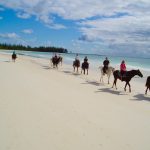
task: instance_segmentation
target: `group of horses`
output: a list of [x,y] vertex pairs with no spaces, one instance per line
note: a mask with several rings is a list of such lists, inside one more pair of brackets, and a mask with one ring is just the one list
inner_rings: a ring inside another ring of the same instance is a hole
[[[112,73],[114,77],[114,79],[112,89],[115,85],[116,90],[117,88],[117,81],[118,79],[127,83],[125,83],[124,91],[126,91],[126,87],[128,86],[129,88],[129,92],[131,92],[131,87],[130,82],[133,77],[137,75],[138,76],[142,78],[143,76],[140,70],[139,69],[137,70],[126,71],[125,75],[123,76],[121,76],[120,70],[115,70],[115,68],[114,68],[110,66],[109,66],[106,71],[107,72],[104,72],[103,67],[99,67],[101,71],[101,73],[100,82],[104,82],[103,80],[103,76],[106,75],[107,75],[108,79],[108,84],[110,83],[109,80]],[[87,74],[88,74],[89,64],[85,64],[83,61],[81,68],[81,74],[83,69],[85,75],[85,70],[87,70]],[[80,66],[80,62],[79,60],[75,60],[73,63],[74,72],[76,67],[77,70],[77,74],[78,73],[78,69]],[[145,84],[146,88],[145,94],[147,94],[148,88],[150,91],[150,75],[148,78],[147,76],[146,86]]]
[[[81,75],[83,70],[84,75],[86,71],[88,73],[86,73],[88,76],[89,63],[86,61],[84,61],[81,66]],[[80,63],[80,60],[79,59],[75,59],[77,60],[73,61],[73,65],[74,71],[75,73],[75,68],[77,73],[79,72]]]
[[[126,91],[126,87],[128,86],[129,88],[129,92],[131,92],[131,87],[130,82],[133,77],[137,75],[137,76],[142,77],[143,77],[143,76],[140,70],[136,70],[126,71],[125,75],[123,76],[121,76],[120,70],[115,70],[115,68],[114,68],[110,66],[109,66],[105,72],[104,73],[103,67],[99,67],[101,71],[101,73],[100,82],[104,82],[103,80],[103,76],[106,75],[107,75],[108,79],[108,84],[110,83],[109,80],[112,73],[114,77],[114,79],[112,89],[115,85],[116,90],[117,88],[117,81],[118,79],[123,81],[127,83],[125,83],[124,91]],[[61,56],[57,57],[55,56],[51,58],[51,63],[54,65],[52,66],[57,68],[59,63],[61,63],[62,66],[62,62],[63,58]],[[86,61],[84,61],[81,65],[81,73],[82,75],[82,70],[85,75],[85,71],[88,76],[89,63]],[[79,59],[75,59],[75,61],[73,61],[73,64],[74,72],[77,71],[75,72],[79,73],[80,61]],[[145,94],[147,94],[147,91],[150,90],[150,75],[148,78],[147,76],[146,86],[145,84],[146,88]]]

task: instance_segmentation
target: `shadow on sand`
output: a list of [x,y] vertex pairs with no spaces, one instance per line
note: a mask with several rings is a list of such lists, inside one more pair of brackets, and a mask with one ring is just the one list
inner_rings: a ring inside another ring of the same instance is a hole
[[75,72],[69,71],[61,71],[64,72],[66,74],[74,75],[75,76],[79,76],[80,74]]
[[96,86],[103,86],[105,85],[96,81],[87,81],[84,83],[80,83],[83,84],[88,84]]
[[94,93],[103,92],[114,94],[117,95],[126,95],[128,94],[121,92],[123,91],[118,91],[111,88],[104,88],[100,89],[97,89],[99,90]]
[[43,65],[43,67],[42,65],[43,69],[49,70],[47,69],[53,69],[49,66]]
[[149,101],[150,103],[150,97],[147,96],[143,94],[138,94],[132,97],[135,98],[130,100],[143,101],[144,100],[145,101]]

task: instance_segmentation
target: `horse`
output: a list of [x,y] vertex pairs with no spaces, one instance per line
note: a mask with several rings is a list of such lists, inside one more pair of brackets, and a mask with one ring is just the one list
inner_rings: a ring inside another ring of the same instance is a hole
[[145,94],[147,95],[148,88],[150,92],[150,76],[148,76],[147,78],[146,85],[145,83],[146,89]]
[[50,59],[51,63],[53,66],[53,68],[58,68],[58,65],[60,61],[60,58],[56,56],[55,56]]
[[[126,83],[124,89],[126,92],[126,87],[128,84],[129,88],[129,92],[131,92],[131,88],[130,83],[129,83],[132,78],[136,75],[141,76],[139,77],[143,77],[142,72],[141,74],[140,70],[132,70],[130,71],[126,71],[126,74],[122,77],[122,81],[125,81]],[[117,88],[116,83],[118,78],[119,79],[121,80],[121,75],[119,70],[117,70],[113,72],[114,78],[113,86],[111,87],[113,88],[115,84],[116,90]]]
[[85,62],[82,63],[81,72],[82,75],[82,69],[85,75],[85,70],[87,70],[87,74],[88,76],[89,63],[85,61]]
[[78,74],[78,69],[80,66],[80,60],[76,59],[77,60],[73,61],[73,65],[74,71],[75,73],[75,68],[77,68],[77,72]]
[[115,69],[113,67],[109,66],[105,73],[104,72],[103,67],[99,67],[101,71],[100,83],[101,81],[104,82],[103,80],[103,76],[106,74],[108,78],[108,83],[109,85],[109,80],[111,75],[114,71]]
[[12,61],[14,61],[15,63],[15,61],[17,57],[17,56],[14,52],[12,55]]
[[59,61],[58,59],[59,63],[59,65],[60,63],[62,67],[63,57],[61,56],[58,57]]

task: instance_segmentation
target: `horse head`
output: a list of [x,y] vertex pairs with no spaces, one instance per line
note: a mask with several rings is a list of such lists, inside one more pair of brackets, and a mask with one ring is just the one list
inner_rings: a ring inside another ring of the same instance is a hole
[[114,70],[116,69],[112,67],[112,72],[116,71]]
[[137,72],[137,76],[138,75],[141,77],[143,77],[143,75],[138,68]]

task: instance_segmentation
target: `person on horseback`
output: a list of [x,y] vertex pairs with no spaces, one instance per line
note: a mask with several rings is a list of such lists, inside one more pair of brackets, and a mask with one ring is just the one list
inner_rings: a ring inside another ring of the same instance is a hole
[[108,66],[110,62],[109,61],[107,57],[106,57],[104,61],[103,62],[104,67],[103,68],[103,72],[105,75],[107,68],[108,70]]
[[14,49],[12,56],[12,61],[16,62],[15,61],[15,60],[17,57],[16,52],[15,54],[15,50]]
[[126,72],[126,65],[124,60],[123,59],[120,65],[120,70],[121,82],[122,80],[122,79]]
[[73,65],[74,71],[75,73],[75,68],[77,68],[77,73],[78,71],[79,66],[80,68],[80,61],[77,53],[74,61],[73,60]]
[[87,56],[85,56],[84,61],[84,62],[88,62],[88,60]]
[[78,53],[77,55],[76,53],[75,61],[78,61],[79,59]]
[[82,69],[84,72],[85,75],[85,70],[87,70],[87,74],[88,76],[88,71],[89,65],[87,56],[86,55],[82,64],[81,73],[82,75]]

